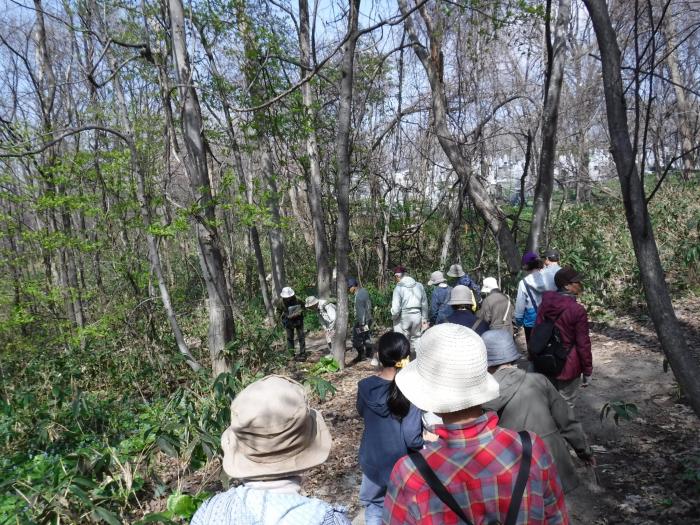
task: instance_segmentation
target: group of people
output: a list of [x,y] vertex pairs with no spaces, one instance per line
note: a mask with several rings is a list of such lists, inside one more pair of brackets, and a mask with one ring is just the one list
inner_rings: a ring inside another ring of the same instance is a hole
[[[580,484],[569,447],[585,465],[595,465],[595,460],[574,410],[577,388],[592,375],[592,363],[586,311],[575,298],[583,291],[580,276],[570,267],[559,268],[559,254],[550,250],[542,260],[533,252],[523,255],[524,277],[519,284],[515,307],[493,277],[487,277],[480,288],[460,283],[450,287],[441,271],[432,272],[429,285],[434,287],[429,307],[424,287],[398,266],[394,271],[397,283],[392,302],[394,330],[381,335],[376,344],[378,371],[358,382],[357,409],[365,424],[358,454],[362,476],[359,494],[366,524],[442,523],[569,524],[565,496]],[[273,523],[350,524],[344,509],[301,494],[301,474],[327,460],[332,439],[320,413],[310,409],[302,386],[286,377],[269,376],[245,388],[231,404],[231,425],[222,436],[223,469],[243,484],[205,502],[191,522],[195,525]],[[514,341],[514,329],[524,325],[532,353],[548,322],[566,350],[563,366],[556,376],[537,374],[532,354],[524,358]],[[355,326],[368,336],[371,318],[356,315]],[[461,278],[465,276],[459,265],[453,265],[447,276]],[[324,304],[312,297],[308,306],[321,308]],[[351,280],[351,291],[357,295],[361,288]]]

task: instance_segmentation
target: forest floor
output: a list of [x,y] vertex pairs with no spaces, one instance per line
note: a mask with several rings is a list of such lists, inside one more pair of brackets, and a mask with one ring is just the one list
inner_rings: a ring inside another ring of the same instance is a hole
[[[566,498],[573,523],[597,525],[631,523],[639,525],[682,523],[700,523],[700,422],[681,396],[671,372],[664,373],[663,357],[651,323],[645,315],[618,315],[613,322],[592,324],[594,371],[590,387],[582,389],[576,409],[596,454],[597,467],[588,470],[579,463],[583,484]],[[330,400],[315,403],[329,425],[334,441],[329,461],[307,473],[303,487],[309,495],[346,506],[355,523],[363,523],[358,494],[361,477],[357,456],[363,425],[355,407],[357,381],[375,372],[369,361],[348,367],[330,378],[338,391]],[[676,304],[676,311],[686,331],[688,344],[696,350],[700,350],[700,297],[691,297]],[[605,404],[616,401],[635,404],[639,412],[630,420],[620,419],[617,425],[611,416],[600,418]],[[188,484],[212,491],[222,490],[211,465],[207,474],[200,471]],[[321,357],[325,343],[319,335],[308,340],[313,362]],[[354,351],[348,350],[347,363],[354,357]]]

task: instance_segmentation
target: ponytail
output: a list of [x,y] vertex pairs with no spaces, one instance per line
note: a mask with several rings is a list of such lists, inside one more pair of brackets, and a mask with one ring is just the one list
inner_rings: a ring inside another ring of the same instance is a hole
[[[400,367],[410,354],[410,344],[407,338],[403,334],[395,332],[388,332],[381,336],[378,342],[378,356],[379,360],[384,367]],[[387,403],[389,410],[393,416],[400,420],[408,415],[410,408],[410,401],[406,398],[393,380],[390,385]]]

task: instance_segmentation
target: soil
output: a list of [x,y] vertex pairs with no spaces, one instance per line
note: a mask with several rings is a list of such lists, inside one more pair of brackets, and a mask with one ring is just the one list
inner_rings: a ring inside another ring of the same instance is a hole
[[[635,315],[619,315],[612,322],[591,324],[591,333],[594,361],[594,373],[589,386],[581,389],[576,410],[596,455],[596,468],[586,468],[575,458],[583,484],[566,498],[572,523],[584,525],[700,523],[700,422],[685,401],[671,371],[664,372],[664,359],[652,325],[643,311]],[[354,350],[349,349],[346,356],[347,368],[328,377],[337,390],[334,396],[325,401],[315,400],[311,403],[323,413],[334,439],[331,455],[326,463],[308,472],[304,482],[304,490],[308,495],[345,506],[355,523],[364,523],[358,496],[361,475],[357,456],[363,425],[355,407],[357,381],[377,371],[367,361],[353,365]],[[700,297],[690,297],[676,304],[676,311],[686,333],[688,342],[694,352],[700,351]],[[182,483],[188,492],[204,489],[214,492],[221,489],[218,464],[195,473]],[[325,343],[321,334],[310,334],[306,341],[312,363],[324,355]],[[614,409],[604,410],[617,402],[627,404],[627,419],[623,413],[616,423]],[[290,376],[300,372],[300,365],[290,364]],[[162,506],[152,501],[152,510]]]

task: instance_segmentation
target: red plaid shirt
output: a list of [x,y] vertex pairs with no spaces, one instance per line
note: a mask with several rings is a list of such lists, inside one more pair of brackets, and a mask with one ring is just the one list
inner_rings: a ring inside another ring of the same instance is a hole
[[[421,452],[430,466],[469,518],[475,525],[486,524],[494,520],[505,521],[520,463],[522,447],[518,433],[497,426],[498,418],[495,412],[488,412],[466,425],[439,425],[436,431],[440,438],[437,442],[426,444],[426,448]],[[429,525],[458,524],[462,521],[441,501],[424,480],[411,460],[406,455],[396,463],[393,469],[385,499],[383,520],[385,524],[416,524]],[[533,444],[531,469],[517,520],[517,524],[569,524],[569,519],[562,490],[553,460],[542,439],[531,433]]]

